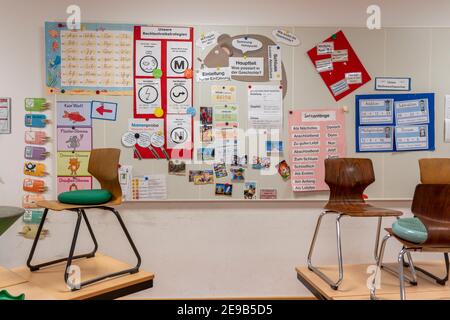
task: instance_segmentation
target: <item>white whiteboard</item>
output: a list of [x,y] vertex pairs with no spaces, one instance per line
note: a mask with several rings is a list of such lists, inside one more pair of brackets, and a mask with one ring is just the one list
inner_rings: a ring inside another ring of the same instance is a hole
[[[287,148],[287,114],[291,109],[338,108],[348,106],[349,111],[346,115],[347,157],[366,157],[373,160],[376,180],[367,190],[369,199],[376,200],[411,199],[415,186],[419,180],[418,159],[430,157],[450,157],[450,144],[446,144],[443,139],[444,99],[445,94],[450,93],[450,28],[384,28],[380,30],[369,30],[364,28],[296,27],[194,26],[195,34],[194,40],[210,31],[229,34],[231,36],[247,34],[261,34],[271,38],[273,29],[288,29],[299,37],[301,44],[297,47],[282,46],[282,55],[288,81],[288,90],[284,102],[284,144]],[[417,93],[432,92],[436,93],[435,112],[436,140],[436,151],[393,153],[355,153],[355,94],[383,93],[374,89],[374,80],[336,103],[314,68],[306,52],[320,42],[339,30],[343,30],[349,41],[372,78],[387,76],[412,78],[412,91]],[[121,163],[132,165],[134,175],[155,174],[167,174],[168,195],[167,200],[200,201],[242,201],[244,185],[240,183],[233,183],[233,196],[229,198],[215,196],[214,185],[198,186],[188,182],[188,170],[212,169],[212,165],[187,165],[187,176],[176,176],[168,175],[167,160],[133,160],[133,152],[121,146],[121,135],[127,130],[128,120],[133,114],[133,97],[53,96],[54,100],[101,100],[119,103],[117,122],[93,120],[93,148],[113,147],[122,148]],[[250,163],[245,174],[246,181],[256,181],[259,188],[277,188],[279,200],[328,200],[328,192],[292,192],[290,181],[283,181],[278,175],[264,176],[257,170],[252,170]],[[194,105],[197,109],[197,121],[199,106],[211,106],[211,85],[224,84],[237,86],[237,99],[240,127],[245,129],[247,122],[247,83],[237,81],[201,83],[194,81]],[[195,48],[195,61],[198,56],[204,58],[209,49]],[[288,160],[288,151],[281,157]],[[227,179],[221,179],[216,182],[231,182]]]

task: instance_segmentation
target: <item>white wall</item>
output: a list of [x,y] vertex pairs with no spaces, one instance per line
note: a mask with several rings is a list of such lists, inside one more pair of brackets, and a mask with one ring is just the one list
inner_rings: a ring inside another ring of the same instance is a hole
[[[296,203],[255,204],[218,204],[213,208],[208,204],[177,204],[127,205],[121,210],[143,256],[143,268],[156,273],[155,287],[138,295],[145,297],[306,296],[309,292],[296,280],[294,267],[305,263],[307,251],[321,203]],[[164,1],[64,1],[52,0],[30,1],[18,0],[10,1],[0,0],[0,43],[2,47],[0,58],[0,96],[13,97],[13,134],[0,136],[0,205],[20,205],[22,176],[23,145],[23,98],[42,95],[45,76],[44,70],[43,27],[44,21],[64,20],[67,4],[81,5],[83,20],[93,22],[157,23],[166,24],[218,24],[344,26],[365,26],[367,4],[376,3],[382,5],[383,26],[449,26],[450,5],[449,1],[326,1],[322,0],[310,1]],[[345,219],[343,223],[344,255],[347,263],[370,262],[375,229],[375,219]],[[129,262],[134,262],[123,239],[116,236],[119,230],[111,217],[101,212],[92,212],[92,224],[98,235],[101,251]],[[74,220],[69,214],[63,213],[50,216],[48,227],[52,235],[42,243],[47,248],[45,256],[67,254]],[[0,265],[12,267],[24,264],[32,242],[16,235],[20,222],[2,236],[0,247]],[[324,238],[317,248],[322,254],[316,258],[318,263],[334,263],[334,237],[333,224],[329,221],[323,225]],[[407,211],[408,203],[382,203],[382,205]],[[79,247],[88,249],[88,240]],[[395,257],[391,249],[386,256]]]

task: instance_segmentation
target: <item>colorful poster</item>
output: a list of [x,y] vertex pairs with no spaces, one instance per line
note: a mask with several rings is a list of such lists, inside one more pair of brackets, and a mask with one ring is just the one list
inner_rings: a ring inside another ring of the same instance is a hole
[[330,158],[345,157],[345,119],[343,111],[334,109],[328,109],[318,110],[313,109],[309,110],[296,110],[289,113],[289,141],[291,172],[291,182],[293,191],[312,191],[329,190],[324,180],[325,169],[324,166],[324,160]]
[[57,176],[90,176],[88,171],[88,167],[90,152],[82,151],[70,152],[72,151],[67,151],[63,152],[57,152]]
[[61,176],[57,178],[57,193],[59,194],[63,192],[73,191],[80,190],[87,190],[92,188],[92,177],[63,177]]
[[90,151],[92,148],[92,128],[88,127],[77,127],[73,128],[69,127],[57,127],[57,151]]
[[236,86],[230,85],[222,86],[218,85],[215,85],[211,86],[211,103],[214,104],[232,104],[236,102]]
[[372,79],[350,44],[343,32],[339,31],[323,41],[307,52],[308,56],[330,92],[337,102]]
[[57,127],[89,127],[92,125],[91,112],[91,101],[58,101],[56,106],[57,110]]
[[131,182],[132,186],[132,201],[159,200],[163,200],[167,198],[167,190],[166,175],[145,175],[141,176],[133,177]]
[[46,86],[49,94],[61,93],[66,94],[94,94],[117,95],[132,95],[133,79],[133,25],[121,24],[115,24],[81,23],[81,30],[69,30],[66,23],[54,22],[45,22],[46,78]]
[[435,142],[434,105],[434,94],[427,93],[423,94],[382,94],[356,95],[356,152],[391,152],[402,151],[435,150]]

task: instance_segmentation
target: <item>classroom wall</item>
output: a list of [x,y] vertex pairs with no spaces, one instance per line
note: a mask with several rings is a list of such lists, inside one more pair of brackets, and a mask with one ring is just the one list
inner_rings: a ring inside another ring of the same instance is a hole
[[[135,295],[142,297],[219,297],[244,296],[305,296],[310,294],[296,279],[294,266],[305,264],[308,248],[315,222],[322,206],[322,202],[278,203],[271,204],[251,203],[217,203],[212,209],[209,203],[181,203],[127,204],[121,211],[143,257],[143,269],[156,272],[155,287]],[[278,25],[319,26],[365,26],[366,6],[372,3],[382,4],[383,26],[449,26],[450,4],[446,1],[313,1],[231,1],[223,2],[201,1],[69,1],[43,0],[36,2],[22,0],[10,1],[1,0],[0,5],[2,16],[0,23],[0,38],[3,49],[0,58],[0,96],[13,97],[13,134],[0,136],[0,205],[20,205],[23,155],[23,101],[25,97],[43,95],[44,74],[44,21],[65,20],[67,4],[81,5],[83,20],[89,22],[153,23],[168,24]],[[368,262],[371,258],[376,224],[375,219],[343,219],[343,236],[344,258],[346,263]],[[92,211],[92,224],[97,233],[101,251],[132,263],[133,259],[115,221],[104,212]],[[68,213],[51,214],[48,226],[51,235],[41,243],[47,249],[38,253],[42,258],[67,254],[75,217]],[[0,244],[0,265],[12,267],[24,264],[32,242],[16,235],[21,226],[19,221],[2,237]],[[334,224],[329,220],[323,224],[322,237],[317,246],[317,263],[334,264]],[[408,212],[409,202],[383,202],[377,204]],[[392,245],[385,256],[392,261],[398,246]],[[88,250],[89,238],[85,237],[78,249]],[[429,59],[439,59],[445,52],[433,52]],[[442,86],[438,83],[431,83],[432,88]],[[429,75],[424,69],[424,77]],[[411,50],[415,49],[413,40]]]

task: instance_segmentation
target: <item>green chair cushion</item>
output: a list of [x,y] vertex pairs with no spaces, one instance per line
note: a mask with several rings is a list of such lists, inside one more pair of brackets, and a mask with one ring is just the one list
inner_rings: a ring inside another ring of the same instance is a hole
[[107,202],[111,199],[112,195],[108,190],[102,189],[95,189],[93,190],[81,190],[65,192],[59,194],[58,199],[59,202],[67,204],[82,205],[96,205],[103,204]]
[[25,300],[25,295],[23,294],[19,294],[21,295],[15,296],[11,295],[8,291],[4,290],[1,290],[0,293],[0,301],[3,300]]
[[392,228],[394,234],[398,237],[407,241],[418,244],[424,243],[427,239],[428,235],[426,228],[423,223],[419,219],[414,217],[415,218],[403,218],[399,219],[393,223]]

